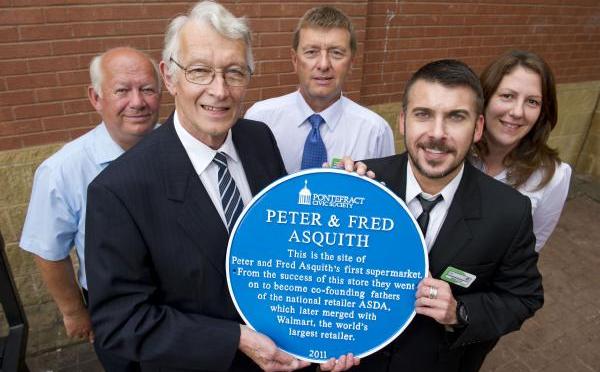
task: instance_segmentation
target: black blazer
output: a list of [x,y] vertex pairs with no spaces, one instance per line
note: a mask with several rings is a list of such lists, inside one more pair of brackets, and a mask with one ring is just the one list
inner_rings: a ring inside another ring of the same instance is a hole
[[[176,134],[172,115],[164,124],[105,169],[89,186],[85,249],[91,316],[98,346],[126,359],[141,362],[143,371],[216,370],[251,370],[259,368],[238,351],[240,318],[230,298],[226,281],[225,266],[228,232]],[[274,136],[264,124],[241,119],[232,127],[233,141],[241,159],[252,194],[256,193],[286,173]]]
[[[449,265],[478,276],[469,289],[451,284],[452,294],[468,308],[470,325],[458,332],[449,332],[432,318],[417,315],[411,324],[390,346],[361,363],[365,371],[387,370],[392,371],[477,371],[500,336],[517,329],[543,305],[543,293],[540,274],[537,268],[538,254],[534,251],[535,239],[532,229],[531,205],[529,199],[510,187],[487,176],[469,164],[465,162],[464,173],[447,215],[429,255],[430,270],[433,277],[438,278]],[[405,154],[365,161],[368,167],[376,173],[377,178],[401,198],[405,199],[407,158]]]

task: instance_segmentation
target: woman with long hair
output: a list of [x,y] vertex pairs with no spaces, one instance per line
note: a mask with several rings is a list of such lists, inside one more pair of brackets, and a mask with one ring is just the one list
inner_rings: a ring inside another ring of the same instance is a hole
[[553,74],[546,62],[541,57],[531,52],[514,50],[506,53],[490,64],[482,73],[480,79],[483,87],[485,102],[485,130],[481,141],[475,144],[472,159],[473,163],[489,175],[514,187],[531,199],[534,229],[536,240],[536,251],[540,251],[553,231],[558,221],[568,193],[571,171],[570,166],[559,159],[558,152],[548,146],[547,142],[551,132],[557,122],[557,104],[555,83]]

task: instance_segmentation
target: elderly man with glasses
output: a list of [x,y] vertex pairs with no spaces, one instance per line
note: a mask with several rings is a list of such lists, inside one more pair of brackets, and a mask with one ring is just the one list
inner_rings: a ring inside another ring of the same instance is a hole
[[[225,256],[229,234],[244,205],[263,188],[286,173],[275,139],[266,125],[239,118],[242,101],[250,78],[253,65],[249,29],[243,20],[235,17],[219,4],[205,0],[194,6],[188,14],[175,18],[168,26],[160,69],[167,88],[175,101],[175,111],[158,130],[105,170],[89,187],[86,248],[91,316],[99,346],[129,360],[139,361],[143,371],[212,371],[294,370],[308,365],[277,348],[271,339],[243,325],[229,294],[225,274]],[[322,370],[345,370],[358,362],[351,354],[322,364]]]

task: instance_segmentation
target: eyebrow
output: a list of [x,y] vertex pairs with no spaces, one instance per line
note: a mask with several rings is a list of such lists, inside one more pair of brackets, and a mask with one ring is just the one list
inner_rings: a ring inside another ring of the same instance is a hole
[[469,111],[465,109],[459,109],[455,110],[452,110],[448,112],[448,115],[458,114],[462,114],[466,116],[471,116]]
[[[320,44],[309,44],[305,45],[302,45],[299,47],[303,49],[301,50],[314,49],[323,49]],[[328,45],[326,49],[325,47],[325,50],[338,49],[347,49],[347,46],[340,44],[334,44],[332,45]]]
[[425,107],[415,107],[411,110],[411,114],[413,112],[420,111],[433,112],[433,110],[429,108]]
[[[470,117],[471,115],[470,111],[466,109],[455,109],[444,113],[444,116],[448,116],[452,115],[461,114]],[[412,113],[419,111],[430,113],[434,112],[435,111],[430,108],[424,107],[415,107],[411,110],[411,114]]]
[[[508,88],[498,88],[498,92],[503,91],[509,92],[514,94],[519,93],[516,90]],[[541,95],[531,94],[533,95],[525,95],[528,97],[543,98],[543,96]]]

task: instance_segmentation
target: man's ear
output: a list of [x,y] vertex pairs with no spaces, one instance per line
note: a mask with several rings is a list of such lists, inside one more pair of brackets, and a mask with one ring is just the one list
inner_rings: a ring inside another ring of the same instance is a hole
[[353,54],[351,57],[350,63],[347,74],[349,76],[353,75],[352,74],[355,58]]
[[173,81],[173,77],[169,74],[167,64],[163,61],[161,61],[159,65],[160,72],[165,86],[169,92],[172,96],[175,96],[176,94],[175,82]]
[[291,56],[291,60],[294,68],[294,72],[297,73],[297,53],[292,47],[290,50]]
[[399,134],[403,136],[405,135],[405,115],[404,110],[401,110],[398,116],[397,123]]
[[99,95],[91,85],[89,86],[88,87],[88,97],[90,102],[94,108],[97,112],[101,112],[102,108],[102,101]]
[[475,128],[473,140],[473,143],[477,143],[481,138],[483,133],[485,124],[484,123],[485,120],[483,115],[479,115],[479,116],[475,124]]

